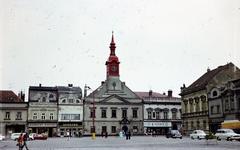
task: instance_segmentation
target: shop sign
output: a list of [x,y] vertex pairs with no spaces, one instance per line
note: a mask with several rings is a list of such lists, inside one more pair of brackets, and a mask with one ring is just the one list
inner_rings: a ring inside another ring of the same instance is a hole
[[29,123],[28,126],[31,127],[57,127],[57,124],[55,123]]
[[170,122],[144,122],[144,127],[171,127],[172,125],[172,123]]

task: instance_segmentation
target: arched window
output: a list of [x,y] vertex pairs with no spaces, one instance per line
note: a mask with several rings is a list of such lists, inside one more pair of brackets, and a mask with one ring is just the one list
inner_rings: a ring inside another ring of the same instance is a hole
[[63,98],[62,103],[66,103],[66,99],[64,99]]

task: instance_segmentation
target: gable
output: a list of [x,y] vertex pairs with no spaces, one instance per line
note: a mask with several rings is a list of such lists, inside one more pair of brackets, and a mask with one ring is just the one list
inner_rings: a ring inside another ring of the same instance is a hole
[[110,96],[106,98],[101,101],[98,102],[101,103],[110,103],[119,104],[123,104],[130,103],[130,102],[121,97],[120,97],[116,95],[111,95],[113,96]]

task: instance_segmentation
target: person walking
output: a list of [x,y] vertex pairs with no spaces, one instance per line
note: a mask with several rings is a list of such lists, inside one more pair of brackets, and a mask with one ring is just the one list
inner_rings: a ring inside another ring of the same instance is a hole
[[128,132],[129,131],[125,132],[126,140],[128,140],[128,135],[129,137]]
[[68,129],[67,131],[67,140],[71,139],[70,138],[70,133]]
[[18,138],[17,143],[18,141],[17,145],[19,148],[19,150],[22,150],[23,148],[23,133],[21,133]]
[[128,131],[128,138],[130,141],[131,137],[131,133],[132,132]]
[[28,150],[27,143],[27,139],[28,141],[29,136],[27,132],[26,131],[23,135],[23,145],[22,150],[25,146],[26,150]]

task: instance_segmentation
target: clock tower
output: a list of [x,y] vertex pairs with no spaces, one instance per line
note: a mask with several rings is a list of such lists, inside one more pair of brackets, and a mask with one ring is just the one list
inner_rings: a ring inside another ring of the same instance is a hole
[[110,45],[110,56],[108,57],[108,61],[107,59],[105,66],[106,64],[107,78],[108,79],[110,77],[119,77],[119,65],[120,63],[117,56],[115,54],[115,50],[116,46],[115,45],[113,33],[112,32],[112,37]]

